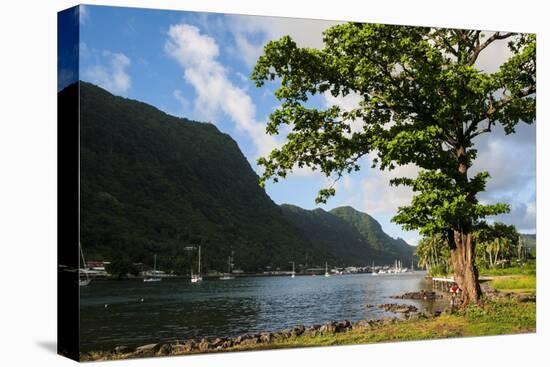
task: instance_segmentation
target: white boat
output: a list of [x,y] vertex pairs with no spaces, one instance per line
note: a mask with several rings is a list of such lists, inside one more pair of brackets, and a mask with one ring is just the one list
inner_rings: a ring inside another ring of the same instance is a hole
[[154,256],[154,268],[151,276],[143,278],[143,282],[159,282],[163,279],[155,275],[157,274],[156,269],[156,253]]
[[[87,270],[87,266],[85,261],[81,244],[79,241],[80,256],[81,254],[82,263],[80,267],[79,265],[79,286],[86,286],[90,284],[91,282],[91,278],[90,278]],[[82,279],[80,276],[81,273],[85,274],[85,279]]]
[[230,280],[235,279],[235,277],[231,275],[232,262],[232,258],[231,255],[228,259],[228,272],[222,275],[219,279],[222,280]]
[[199,244],[198,251],[198,274],[195,274],[191,273],[191,282],[193,283],[197,283],[202,281],[203,280],[201,274],[201,247]]
[[290,262],[292,263],[292,267],[291,278],[295,278],[296,273],[295,272],[295,263],[294,261]]
[[328,271],[328,264],[326,261],[325,266],[325,277],[330,277],[330,275]]

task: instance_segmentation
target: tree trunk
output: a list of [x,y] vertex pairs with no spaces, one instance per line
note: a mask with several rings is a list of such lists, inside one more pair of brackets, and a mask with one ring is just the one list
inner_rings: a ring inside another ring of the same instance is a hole
[[482,292],[478,280],[478,272],[475,263],[475,245],[471,233],[466,233],[458,231],[454,231],[454,246],[451,246],[451,263],[454,270],[454,274],[455,280],[461,289],[462,291],[463,303],[463,307],[471,303],[479,304]]

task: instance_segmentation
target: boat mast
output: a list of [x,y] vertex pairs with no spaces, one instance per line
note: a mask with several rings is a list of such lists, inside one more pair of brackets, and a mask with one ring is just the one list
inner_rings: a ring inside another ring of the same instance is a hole
[[200,277],[201,271],[201,247],[199,244],[198,257],[198,274]]
[[87,268],[85,260],[83,253],[82,247],[80,241],[79,243],[79,247],[82,260],[82,266],[81,266],[84,270],[86,277],[87,280],[89,280],[89,276],[87,271],[86,270]]

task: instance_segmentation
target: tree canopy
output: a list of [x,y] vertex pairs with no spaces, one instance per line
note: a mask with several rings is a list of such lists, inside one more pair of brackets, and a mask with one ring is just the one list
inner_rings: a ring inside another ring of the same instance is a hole
[[[269,134],[279,134],[282,124],[290,127],[286,143],[257,162],[265,168],[260,183],[285,177],[296,167],[309,167],[337,180],[343,175],[360,169],[360,159],[368,154],[373,155],[372,166],[390,170],[400,165],[413,164],[421,169],[417,178],[402,177],[392,180],[391,184],[410,186],[415,193],[411,205],[400,207],[393,220],[409,230],[418,230],[424,235],[444,234],[453,243],[465,248],[471,246],[471,233],[487,216],[508,212],[507,204],[481,204],[475,196],[484,189],[490,173],[482,172],[469,178],[468,171],[476,158],[475,137],[491,132],[496,123],[502,125],[507,135],[515,132],[516,125],[522,121],[529,124],[535,120],[536,69],[535,57],[536,49],[535,35],[506,32],[487,33],[482,31],[353,23],[334,26],[324,31],[324,49],[299,48],[289,36],[267,43],[251,75],[258,87],[277,79],[280,83],[274,94],[282,103],[270,116],[267,128]],[[506,42],[511,55],[493,73],[477,68],[476,61],[489,46],[498,41]],[[334,97],[359,96],[361,100],[355,108],[347,110],[335,104],[323,109],[312,107],[308,102],[312,96],[328,94]],[[316,202],[324,202],[336,192],[333,185],[320,191]],[[464,264],[455,263],[455,268],[472,263],[468,253],[463,252]],[[469,272],[477,279],[476,269],[469,266]]]

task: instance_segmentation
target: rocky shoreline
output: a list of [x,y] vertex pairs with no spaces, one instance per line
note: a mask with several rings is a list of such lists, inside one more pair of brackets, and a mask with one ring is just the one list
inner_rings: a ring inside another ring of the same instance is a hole
[[[266,349],[275,341],[281,341],[302,336],[313,337],[323,335],[331,335],[348,332],[354,329],[361,329],[366,330],[375,328],[379,326],[393,324],[406,321],[405,319],[394,317],[386,317],[378,320],[364,320],[353,322],[347,320],[330,322],[320,325],[313,325],[309,326],[299,325],[293,328],[275,332],[270,332],[247,334],[231,338],[220,338],[195,340],[191,339],[184,342],[166,343],[154,343],[132,348],[125,346],[118,346],[109,352],[94,352],[81,355],[83,360],[99,360],[120,359],[157,356],[180,355],[200,353],[207,353],[227,351],[235,348],[260,345]],[[419,313],[415,315],[417,319],[435,317],[435,315]]]
[[366,305],[366,307],[377,307],[386,311],[404,315],[404,317],[385,317],[380,319],[362,320],[353,323],[348,320],[327,322],[327,323],[307,326],[303,325],[298,325],[293,328],[275,332],[267,332],[241,335],[233,338],[215,338],[211,339],[205,338],[198,340],[191,339],[184,342],[166,343],[153,343],[133,348],[125,346],[117,346],[112,351],[87,353],[82,355],[82,360],[102,360],[174,355],[180,355],[200,353],[220,352],[242,347],[261,345],[266,348],[275,341],[282,341],[302,336],[314,337],[324,335],[332,335],[358,329],[368,330],[380,326],[398,323],[413,319],[425,319],[436,317],[441,313],[419,313],[418,308],[412,305],[391,303],[390,304]]
[[[190,339],[183,342],[177,341],[173,343],[153,343],[133,348],[125,346],[117,346],[111,351],[83,353],[80,359],[84,361],[122,359],[158,356],[181,355],[201,353],[211,353],[250,348],[267,349],[275,342],[280,342],[303,336],[310,337],[332,335],[348,332],[356,329],[368,331],[382,326],[406,322],[410,320],[417,320],[434,318],[439,316],[446,311],[420,312],[416,306],[406,304],[388,303],[389,304],[365,305],[365,307],[376,307],[392,313],[401,314],[403,317],[385,317],[380,319],[362,320],[353,323],[348,320],[328,322],[324,324],[306,326],[298,325],[293,328],[275,332],[269,332],[246,334],[231,338],[203,338],[199,340]],[[490,287],[483,287],[484,294],[490,299],[515,299],[521,302],[536,302],[536,296],[527,296],[516,294],[499,292]],[[406,293],[402,295],[390,297],[396,299],[406,299],[421,300],[442,298],[443,295],[428,291]]]

